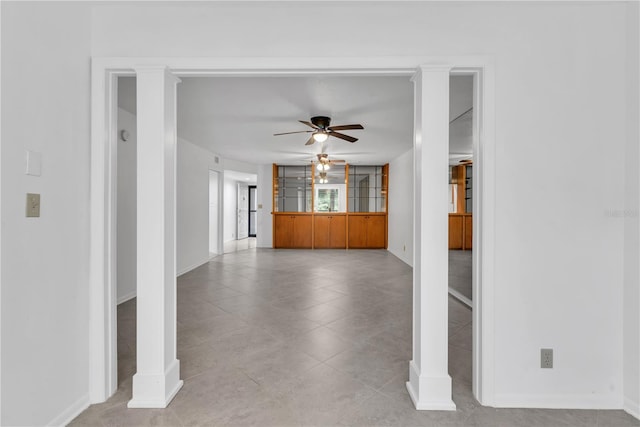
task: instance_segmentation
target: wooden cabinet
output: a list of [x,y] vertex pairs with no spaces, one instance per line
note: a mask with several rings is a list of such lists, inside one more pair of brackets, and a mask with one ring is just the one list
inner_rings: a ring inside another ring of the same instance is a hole
[[463,216],[450,214],[449,217],[449,249],[462,249],[463,245]]
[[330,249],[367,248],[376,249],[387,248],[387,223],[389,180],[389,165],[332,165],[329,173],[325,167],[322,174],[315,166],[283,165],[273,164],[273,248]]
[[348,219],[348,248],[386,248],[386,215],[350,215]]
[[449,249],[453,249],[472,250],[472,214],[455,214],[451,213],[449,216]]
[[312,215],[281,214],[276,214],[274,222],[274,248],[312,248]]
[[464,218],[465,223],[464,226],[464,249],[469,250],[473,249],[472,248],[472,223],[473,223],[471,215],[465,215]]
[[327,249],[327,248],[338,249],[342,249],[346,248],[346,215],[318,215],[316,214],[314,218],[314,248]]

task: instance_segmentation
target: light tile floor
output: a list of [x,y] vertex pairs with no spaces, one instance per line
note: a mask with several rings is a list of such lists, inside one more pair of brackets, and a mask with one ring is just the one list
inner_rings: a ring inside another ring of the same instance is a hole
[[135,299],[118,306],[119,390],[106,403],[91,406],[70,424],[76,426],[193,426],[518,426],[639,426],[640,422],[621,411],[574,410],[498,409],[480,406],[471,393],[471,316],[469,308],[449,298],[450,370],[453,380],[453,398],[459,408],[456,412],[415,411],[405,389],[411,355],[412,272],[410,268],[386,251],[330,250],[313,251],[248,249],[216,257],[207,264],[180,277],[178,281],[178,350],[184,386],[166,410],[127,409],[126,404],[131,396],[131,378],[135,371]]
[[472,251],[468,250],[449,250],[449,287],[452,288],[470,300],[473,300],[472,289],[472,280],[471,276],[472,270]]

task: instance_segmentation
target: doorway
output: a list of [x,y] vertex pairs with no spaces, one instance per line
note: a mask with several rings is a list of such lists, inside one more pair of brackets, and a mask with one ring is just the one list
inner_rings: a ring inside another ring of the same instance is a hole
[[247,184],[243,183],[238,183],[238,188],[237,192],[238,196],[237,203],[238,208],[237,211],[237,240],[244,239],[249,237],[249,188]]
[[[110,180],[114,177],[113,166],[109,161],[109,151],[105,150],[104,141],[111,144],[113,140],[113,105],[112,82],[114,75],[131,73],[134,64],[153,64],[158,61],[153,58],[127,58],[130,64],[102,58],[96,64],[92,88],[93,100],[92,117],[94,122],[92,142],[92,164],[100,167],[92,167],[92,233],[91,250],[92,307],[99,307],[91,310],[92,324],[91,361],[92,383],[91,387],[92,401],[101,402],[115,390],[108,380],[113,368],[109,350],[113,345],[114,339],[109,317],[105,312],[111,312],[113,305],[112,290],[114,281],[107,272],[112,270],[111,232],[113,222]],[[420,58],[417,63],[443,63],[476,64],[477,68],[465,70],[477,78],[488,70],[492,79],[482,80],[482,94],[491,96],[483,98],[483,113],[477,121],[482,124],[483,141],[489,143],[483,147],[483,156],[477,162],[484,162],[486,174],[484,182],[478,182],[479,190],[484,192],[483,196],[487,209],[481,211],[487,224],[482,233],[492,237],[493,206],[493,149],[492,145],[493,127],[493,84],[491,63],[481,58]],[[164,60],[169,68],[185,73],[195,71],[206,74],[216,74],[216,70],[233,69],[240,73],[251,73],[260,75],[265,69],[304,73],[318,72],[312,59],[294,59],[279,67],[271,62],[255,58],[248,69],[246,60],[227,59],[221,62],[195,62],[177,58]],[[482,379],[482,383],[477,389],[476,397],[485,404],[491,404],[491,395],[484,399],[482,389],[492,390],[491,383],[493,376],[492,331],[491,316],[493,306],[485,306],[481,313],[477,302],[474,308],[474,320],[486,317],[487,323],[474,323],[474,346],[477,350],[473,365],[482,367],[482,371],[474,369],[474,387]],[[364,61],[355,59],[345,68],[336,67],[333,72],[356,71],[365,74],[377,74],[393,72],[402,75],[413,75],[417,59],[379,60],[368,58]],[[492,261],[493,240],[487,240],[482,248],[484,258],[474,253],[474,273],[482,271],[482,277],[474,274],[474,291],[478,290],[481,282],[491,286],[491,269],[480,269],[480,264],[486,259]],[[479,243],[481,235],[474,230],[474,240]],[[488,304],[492,301],[490,288],[486,300]],[[483,340],[483,346],[477,346],[481,335]],[[487,333],[480,334],[477,328],[483,328]],[[473,150],[477,152],[479,144],[475,144]],[[483,298],[487,289],[483,288]],[[481,221],[476,217],[474,223]]]
[[251,185],[248,187],[249,191],[249,206],[248,229],[248,237],[257,237],[257,185]]

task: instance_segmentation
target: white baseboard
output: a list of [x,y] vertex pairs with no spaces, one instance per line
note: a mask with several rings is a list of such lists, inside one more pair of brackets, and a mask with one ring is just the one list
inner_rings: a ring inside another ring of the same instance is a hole
[[640,420],[640,402],[635,402],[628,398],[625,398],[623,407],[624,411],[628,413],[634,417]]
[[591,394],[583,395],[555,395],[551,394],[539,395],[508,395],[501,394],[495,395],[494,406],[498,408],[533,408],[556,409],[621,409],[622,403],[619,395],[595,395]]
[[121,296],[118,296],[117,301],[117,305],[119,305],[136,297],[137,293],[136,290],[134,290],[129,293]]
[[177,272],[177,276],[180,276],[201,266],[209,262],[209,258],[207,253],[207,257],[205,259],[185,268],[182,269]]
[[448,288],[448,293],[455,298],[470,308],[474,308],[471,300],[458,291],[451,287]]
[[407,390],[414,405],[417,410],[425,410],[456,411],[456,405],[452,399],[451,383],[451,379],[449,375],[434,377],[428,377],[422,374],[412,359],[409,368],[409,380],[406,384]]
[[79,399],[69,407],[51,421],[45,425],[50,426],[65,426],[68,424],[87,408],[88,408],[90,404],[89,395],[87,394]]
[[406,264],[411,267],[413,267],[412,264],[411,260],[406,260],[408,259],[403,258],[404,253],[402,254],[398,252],[397,254],[396,251],[391,249],[387,249],[387,251]]

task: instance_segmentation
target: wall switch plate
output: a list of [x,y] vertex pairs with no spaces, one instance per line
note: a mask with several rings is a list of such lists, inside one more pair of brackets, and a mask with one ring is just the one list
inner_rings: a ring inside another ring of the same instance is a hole
[[263,207],[263,205],[262,204],[258,204],[257,207],[258,209],[262,209]]
[[26,168],[25,173],[28,175],[37,176],[41,176],[42,162],[42,153],[26,150]]
[[27,193],[26,202],[26,217],[40,217],[40,194],[31,193]]
[[553,367],[553,349],[541,349],[541,368],[548,369],[554,368]]

